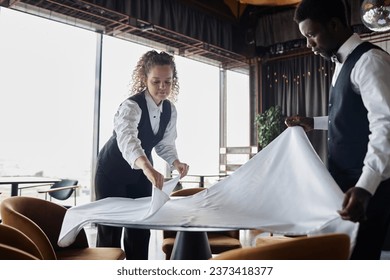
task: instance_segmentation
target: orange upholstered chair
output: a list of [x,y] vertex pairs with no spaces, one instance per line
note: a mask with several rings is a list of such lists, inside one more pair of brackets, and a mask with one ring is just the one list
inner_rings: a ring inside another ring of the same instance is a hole
[[30,254],[25,251],[18,249],[18,248],[6,245],[0,243],[0,260],[40,260],[35,256]]
[[17,229],[0,223],[0,260],[19,260],[38,259],[42,259],[42,256],[37,246],[33,242],[30,238],[29,238],[23,233]]
[[348,235],[339,233],[334,233],[332,234],[328,234],[313,236],[290,238],[281,242],[264,245],[257,247],[249,247],[228,251],[214,257],[210,260],[344,260],[349,259],[350,251],[350,239]]
[[35,243],[39,250],[44,260],[52,260],[56,259],[65,260],[120,260],[125,258],[125,254],[123,250],[119,248],[89,248],[87,237],[84,230],[81,230],[74,243],[67,247],[63,248],[58,246],[57,243],[65,213],[68,210],[64,207],[55,203],[37,198],[16,196],[7,198],[1,203],[1,214],[4,224],[14,227],[21,231]]

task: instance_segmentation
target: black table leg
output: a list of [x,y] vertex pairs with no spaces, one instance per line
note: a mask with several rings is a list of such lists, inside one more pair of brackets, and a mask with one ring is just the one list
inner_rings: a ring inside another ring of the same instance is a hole
[[11,186],[11,196],[18,196],[18,183],[12,183]]
[[172,252],[171,260],[206,260],[212,257],[211,253],[210,246],[208,241],[207,232],[199,232],[183,231],[179,231],[176,235],[175,241]]

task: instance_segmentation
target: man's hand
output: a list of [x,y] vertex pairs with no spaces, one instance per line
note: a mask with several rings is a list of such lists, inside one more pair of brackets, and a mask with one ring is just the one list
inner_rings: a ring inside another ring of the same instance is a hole
[[344,200],[342,206],[342,210],[338,211],[338,212],[343,220],[349,220],[353,222],[363,222],[366,218],[366,211],[369,201],[372,196],[368,191],[362,188],[358,187],[354,187],[350,189],[345,193]]
[[311,117],[293,116],[289,117],[288,116],[285,120],[285,124],[289,127],[295,126],[299,126],[303,127],[306,132],[310,131],[314,129],[314,119]]

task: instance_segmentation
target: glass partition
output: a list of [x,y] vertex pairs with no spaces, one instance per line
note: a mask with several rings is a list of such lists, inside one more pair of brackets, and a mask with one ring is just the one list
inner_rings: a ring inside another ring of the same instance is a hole
[[[90,185],[90,177],[92,145],[92,136],[96,34],[88,31],[1,7],[0,12],[0,155],[0,176],[19,175],[39,175],[53,177],[77,179],[84,188],[81,190],[87,192]],[[10,191],[7,186],[2,195],[8,196]]]

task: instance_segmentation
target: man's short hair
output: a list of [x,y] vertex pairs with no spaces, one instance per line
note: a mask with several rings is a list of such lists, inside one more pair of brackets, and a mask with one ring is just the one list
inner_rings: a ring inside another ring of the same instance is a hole
[[307,19],[308,19],[325,24],[333,18],[337,18],[347,27],[346,11],[344,2],[341,0],[302,0],[300,4],[297,7],[295,11],[294,20],[298,23]]

